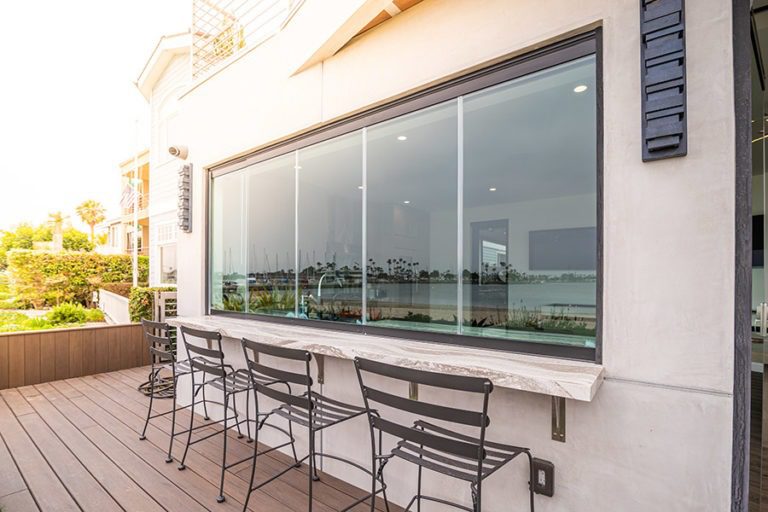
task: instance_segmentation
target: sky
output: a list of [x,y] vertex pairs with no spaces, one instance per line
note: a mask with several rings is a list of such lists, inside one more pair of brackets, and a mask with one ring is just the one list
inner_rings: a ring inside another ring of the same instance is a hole
[[0,230],[8,229],[22,222],[44,223],[50,212],[63,211],[76,227],[84,228],[75,214],[75,206],[87,199],[96,199],[106,207],[108,217],[119,214],[120,182],[118,164],[132,156],[138,146],[146,147],[149,139],[148,105],[134,84],[160,37],[187,30],[191,19],[191,0],[66,0],[10,1],[3,6],[3,29],[0,33],[0,144]]

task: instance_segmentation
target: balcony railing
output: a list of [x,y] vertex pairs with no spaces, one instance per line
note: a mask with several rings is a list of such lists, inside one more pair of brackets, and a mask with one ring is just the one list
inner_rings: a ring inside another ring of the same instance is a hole
[[150,197],[148,193],[143,193],[139,195],[137,202],[131,202],[130,206],[122,209],[122,215],[132,215],[133,211],[134,205],[137,205],[139,214],[142,215],[144,211],[148,209]]
[[280,30],[284,24],[298,8],[304,0],[193,0],[192,29],[192,47],[193,77],[198,78],[213,71],[216,67],[241,51],[256,46],[266,39]]

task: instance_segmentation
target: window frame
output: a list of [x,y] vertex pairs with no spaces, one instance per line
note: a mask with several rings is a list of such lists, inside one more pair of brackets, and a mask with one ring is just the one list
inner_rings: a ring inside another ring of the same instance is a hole
[[170,287],[176,287],[177,283],[166,282],[162,279],[163,277],[163,249],[173,246],[176,251],[176,266],[175,270],[177,273],[177,282],[178,280],[178,246],[176,240],[168,242],[160,243],[157,246],[157,257],[160,263],[158,269],[158,276],[159,286]]
[[[603,259],[603,131],[603,119],[602,36],[600,27],[539,49],[507,59],[495,64],[457,77],[402,98],[322,126],[207,169],[205,200],[206,223],[205,234],[205,302],[207,314],[348,332],[496,350],[602,363],[603,287],[604,268]],[[260,314],[218,310],[211,308],[211,233],[212,225],[211,192],[214,179],[264,161],[385,121],[398,117],[524,76],[590,55],[595,55],[596,81],[596,177],[597,207],[596,211],[597,251],[596,286],[596,324],[595,347],[556,345],[551,343],[381,327],[306,319],[273,316]]]

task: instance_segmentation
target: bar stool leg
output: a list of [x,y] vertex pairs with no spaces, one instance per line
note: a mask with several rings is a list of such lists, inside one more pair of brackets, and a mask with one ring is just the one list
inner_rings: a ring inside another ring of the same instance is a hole
[[[309,453],[308,462],[309,466],[308,483],[308,512],[312,512],[313,508],[313,488],[315,469],[315,458],[314,433],[312,428],[310,425],[309,432]],[[311,414],[309,420],[311,426],[312,419]]]
[[293,456],[295,463],[295,467],[300,467],[300,463],[299,463],[295,446],[295,440],[294,438],[292,426],[293,422],[289,420],[288,425],[289,434],[291,441],[291,447]]
[[146,432],[150,419],[151,414],[153,409],[154,393],[154,385],[156,380],[157,374],[159,370],[155,371],[154,364],[152,368],[149,375],[150,381],[150,400],[148,408],[147,416],[145,422],[142,432],[139,438],[142,441],[146,439]]
[[417,490],[417,512],[421,512],[421,508],[422,482],[422,467],[420,466],[418,467]]
[[250,497],[253,491],[253,485],[255,477],[255,473],[256,465],[258,457],[258,434],[259,430],[258,427],[255,430],[254,437],[253,450],[254,448],[253,455],[251,473],[249,481],[248,490],[245,501],[244,500],[243,512],[246,512],[247,510]]
[[[250,389],[246,389],[246,409],[245,413],[246,417],[246,422],[247,442],[250,443],[254,441],[251,435],[251,428],[249,410],[250,412]],[[258,414],[257,417],[258,420]]]
[[190,410],[190,415],[189,428],[187,434],[187,440],[184,452],[180,463],[178,467],[179,470],[183,470],[186,469],[185,462],[188,451],[190,446],[192,434],[192,430],[194,425],[194,417],[196,402],[196,395],[194,377],[194,371],[191,375],[192,383],[192,402]]
[[[317,465],[318,467],[317,460],[315,455],[315,451],[313,449],[312,453],[313,465],[312,478],[315,482],[320,480],[320,478],[317,472]],[[316,445],[316,439],[314,443],[313,441],[313,446]],[[316,435],[316,432],[315,434],[312,435]]]
[[172,453],[173,445],[175,437],[176,418],[177,400],[177,389],[178,377],[176,376],[174,370],[173,381],[173,386],[172,409],[171,417],[172,421],[171,430],[169,445],[166,461],[164,462],[169,463],[173,462]]
[[[235,419],[235,425],[237,429],[238,433],[238,439],[242,439],[244,436],[242,432],[239,419],[239,415],[237,411],[237,405],[236,395],[232,394],[231,398],[232,402]],[[225,412],[226,415],[226,409]]]
[[227,451],[228,427],[228,403],[230,398],[235,399],[229,395],[225,390],[224,395],[224,421],[223,432],[224,436],[223,443],[222,464],[221,469],[221,475],[219,495],[216,499],[218,503],[223,503],[225,499],[223,492],[226,469]]
[[207,402],[205,390],[205,386],[203,384],[202,391],[203,408],[204,412],[204,420],[209,421],[210,419],[207,408]]
[[[383,472],[383,464],[380,468],[378,475],[379,475],[381,479],[382,489],[382,496],[384,501],[385,507],[386,512],[390,512],[390,509],[386,492],[386,487],[384,483]],[[383,455],[383,431],[379,430],[378,435],[379,452],[379,456]],[[376,483],[374,479],[373,488],[374,496],[371,503],[375,506],[375,501],[376,497],[375,492],[375,487]],[[375,468],[375,464],[371,466]]]

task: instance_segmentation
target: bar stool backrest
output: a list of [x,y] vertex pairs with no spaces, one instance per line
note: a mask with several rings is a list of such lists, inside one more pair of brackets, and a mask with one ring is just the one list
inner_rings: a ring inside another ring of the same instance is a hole
[[171,337],[171,328],[167,323],[150,321],[142,318],[141,322],[143,327],[144,337],[148,347],[153,363],[175,362],[175,355],[173,349],[173,340]]
[[[220,333],[216,331],[208,331],[195,329],[184,326],[179,328],[188,356],[189,362],[193,372],[198,371],[218,377],[225,377],[227,373],[224,364],[224,355],[221,342],[222,337]],[[191,341],[191,339],[195,339],[202,340],[207,346],[201,346]]]
[[[355,358],[355,365],[364,401],[372,426],[399,439],[456,456],[469,458],[478,461],[478,472],[480,472],[486,455],[484,444],[486,429],[490,422],[488,415],[488,407],[489,395],[493,388],[491,381],[485,378],[449,375],[423,371],[396,366],[361,358]],[[482,396],[482,407],[477,410],[468,410],[411,399],[370,387],[363,377],[364,373],[374,374],[396,380],[449,390],[473,393]],[[456,438],[437,435],[418,428],[424,417],[440,420],[443,422],[479,428],[479,437],[462,440]],[[412,425],[404,425],[392,419],[395,411],[410,413],[418,418]],[[371,404],[386,405],[386,409]],[[389,416],[383,411],[394,411]]]
[[[266,344],[243,338],[241,341],[252,384],[257,392],[274,400],[281,403],[298,407],[308,410],[312,410],[311,389],[313,384],[310,365],[313,356],[308,351],[293,349]],[[264,354],[279,359],[290,361],[300,361],[305,363],[305,372],[299,373],[281,369],[265,364],[259,360],[259,354]],[[285,392],[265,384],[264,381],[281,382],[298,385],[306,390],[306,394],[293,394],[289,392]]]

